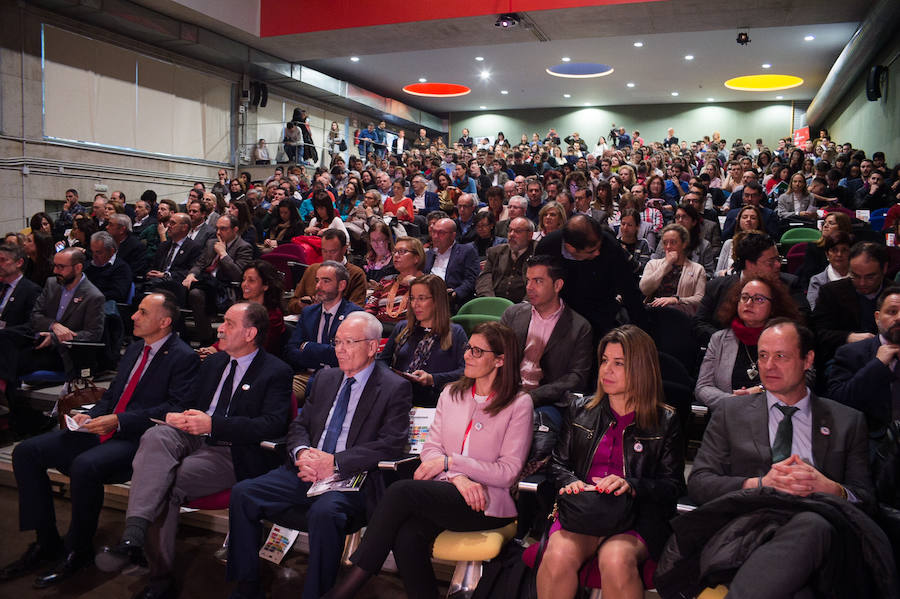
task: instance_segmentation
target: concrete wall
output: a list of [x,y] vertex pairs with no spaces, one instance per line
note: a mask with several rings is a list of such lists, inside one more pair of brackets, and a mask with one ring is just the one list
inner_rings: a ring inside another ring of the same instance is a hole
[[888,61],[896,59],[900,50],[900,37],[896,36],[879,52],[876,60],[866,68],[854,83],[850,90],[826,118],[825,123],[833,140],[840,142],[850,142],[855,147],[863,148],[870,156],[873,151],[885,151],[888,166],[900,162],[900,63],[894,62],[888,69],[887,83],[882,89],[882,97],[877,101],[871,102],[866,99],[866,80],[869,67],[876,64],[887,65]]
[[451,140],[458,138],[463,128],[468,128],[474,137],[489,136],[493,139],[501,130],[510,142],[518,141],[522,133],[530,135],[535,131],[543,138],[550,127],[554,127],[563,137],[576,131],[593,146],[601,135],[606,136],[613,124],[626,127],[629,134],[636,128],[647,142],[665,139],[667,128],[674,127],[676,136],[683,140],[693,141],[718,130],[728,143],[739,137],[750,143],[760,136],[767,145],[774,146],[777,139],[791,134],[791,102],[736,102],[717,104],[674,104],[588,107],[582,109],[554,108],[507,111],[486,111],[453,113],[450,118]]

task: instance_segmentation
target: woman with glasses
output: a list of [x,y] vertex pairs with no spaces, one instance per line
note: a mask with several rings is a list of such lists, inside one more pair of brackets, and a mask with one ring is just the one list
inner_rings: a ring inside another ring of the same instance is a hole
[[706,406],[714,409],[721,400],[752,394],[762,391],[757,362],[757,346],[759,337],[767,321],[772,318],[783,317],[799,320],[799,313],[785,285],[778,279],[759,276],[751,276],[730,287],[715,316],[721,323],[729,323],[728,327],[713,334],[701,366],[694,394]]
[[425,252],[421,242],[417,238],[407,237],[399,237],[395,243],[393,253],[393,265],[398,274],[383,277],[373,290],[366,303],[365,310],[374,315],[383,323],[396,323],[406,316],[409,306],[409,287],[412,281],[423,274],[422,270],[425,264]]
[[382,221],[375,221],[371,226],[366,236],[367,250],[363,267],[370,287],[374,288],[384,277],[398,273],[393,264],[394,244],[390,228]]
[[395,217],[400,220],[412,222],[415,212],[412,202],[412,199],[406,196],[406,188],[403,180],[397,180],[392,183],[392,195],[386,198],[383,205],[384,215],[388,217]]
[[[687,229],[691,239],[684,251],[692,261],[702,265],[708,277],[713,276],[717,257],[709,241],[704,238],[702,230],[703,218],[693,205],[680,203],[675,212],[674,222]],[[662,258],[665,254],[662,244],[658,244],[652,258]]]
[[524,465],[532,437],[532,403],[529,396],[520,392],[520,364],[522,356],[514,332],[499,322],[487,322],[477,326],[465,348],[463,377],[444,388],[438,401],[436,414],[421,455],[421,463],[411,480],[398,481],[390,486],[370,519],[366,534],[359,548],[350,558],[353,565],[351,572],[325,597],[342,599],[355,596],[370,578],[380,571],[389,553],[393,551],[407,596],[417,598],[438,597],[438,586],[431,564],[431,551],[434,540],[443,530],[474,531],[500,528],[512,522],[518,513],[509,491]]
[[823,235],[825,252],[829,265],[821,272],[813,276],[810,281],[807,293],[807,298],[811,310],[815,309],[820,288],[827,283],[849,277],[849,259],[852,242],[849,234],[843,231],[838,231],[826,237]]
[[661,240],[658,247],[662,249],[663,257],[651,260],[646,264],[639,283],[639,288],[646,298],[645,303],[651,307],[671,307],[692,315],[696,312],[705,293],[706,275],[703,266],[689,259],[687,252],[691,237],[685,226],[672,223],[662,229]]
[[379,357],[413,383],[413,406],[434,407],[442,390],[447,383],[457,380],[463,373],[464,367],[463,353],[467,340],[465,332],[459,324],[451,323],[449,302],[445,283],[438,275],[427,274],[415,279],[410,286],[409,303],[406,320],[397,324]]
[[572,401],[550,464],[552,479],[562,494],[601,493],[632,496],[635,521],[632,529],[605,538],[566,530],[558,519],[552,524],[545,552],[537,573],[537,598],[542,599],[566,599],[574,597],[578,589],[580,568],[587,560],[594,560],[599,569],[603,596],[637,599],[645,596],[642,580],[651,581],[655,564],[671,531],[668,522],[676,514],[676,499],[684,493],[684,449],[679,418],[673,408],[665,404],[657,350],[650,336],[634,325],[626,325],[609,331],[601,340],[598,349],[598,384],[595,395]]

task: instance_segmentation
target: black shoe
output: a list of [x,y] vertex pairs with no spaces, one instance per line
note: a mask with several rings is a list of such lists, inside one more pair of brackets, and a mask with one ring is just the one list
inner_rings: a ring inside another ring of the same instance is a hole
[[133,599],[177,599],[177,591],[174,583],[168,582],[170,583],[151,583],[135,595]]
[[45,547],[35,542],[30,545],[23,555],[19,559],[0,569],[0,581],[5,581],[20,577],[57,560],[64,556],[64,549],[61,542],[53,547]]
[[48,572],[36,578],[33,583],[34,588],[45,588],[51,586],[69,578],[73,575],[91,564],[93,560],[93,552],[89,550],[87,551],[72,551],[68,553],[62,561],[57,564]]
[[146,566],[146,560],[144,556],[142,547],[136,545],[129,540],[125,540],[114,546],[104,546],[95,558],[95,564],[101,571],[110,573],[117,572],[130,565],[142,566]]

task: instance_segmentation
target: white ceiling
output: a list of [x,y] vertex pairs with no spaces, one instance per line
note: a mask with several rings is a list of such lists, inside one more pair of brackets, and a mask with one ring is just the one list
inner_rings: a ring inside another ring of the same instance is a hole
[[[598,105],[704,102],[711,97],[717,102],[746,100],[811,99],[836,59],[874,0],[669,0],[535,11],[523,14],[524,24],[507,31],[493,27],[494,15],[357,28],[263,38],[252,35],[202,8],[208,0],[133,0],[142,5],[223,34],[288,61],[304,65],[436,114],[468,110]],[[796,75],[805,79],[804,86],[778,93],[757,94],[727,90],[722,84],[728,77],[767,72]],[[553,78],[543,70],[558,63],[563,55],[580,62],[596,61],[613,65],[615,72],[607,77],[581,80]],[[418,78],[469,85],[473,93],[455,99],[432,99],[403,94],[402,85],[418,82]],[[738,28],[749,28],[751,44],[741,47],[734,42]],[[477,76],[483,68],[492,74],[486,82]],[[642,49],[631,46],[636,39],[645,42]],[[759,67],[763,62],[774,65],[768,72]],[[815,35],[815,41],[803,42],[804,35]],[[690,53],[696,58],[689,63],[682,57]],[[629,80],[637,84],[632,90],[624,86]],[[353,55],[361,57],[359,63],[348,60]],[[486,57],[484,62],[473,61],[479,55]]]

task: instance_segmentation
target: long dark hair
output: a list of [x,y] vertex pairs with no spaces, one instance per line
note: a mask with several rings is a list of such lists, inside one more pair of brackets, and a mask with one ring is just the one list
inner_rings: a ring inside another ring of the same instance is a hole
[[[521,384],[520,366],[522,355],[515,333],[507,326],[499,322],[492,321],[480,324],[473,330],[471,336],[480,335],[484,337],[495,356],[504,356],[503,366],[498,367],[492,390],[495,398],[485,407],[485,412],[492,416],[498,414],[515,400],[520,390]],[[476,381],[463,375],[460,379],[450,385],[450,397],[455,400],[461,400],[472,388]]]
[[[441,278],[433,274],[426,274],[414,279],[409,285],[409,294],[412,298],[412,287],[416,285],[426,286],[431,294],[434,302],[434,314],[431,332],[438,337],[442,351],[446,351],[451,348],[452,342],[449,300],[446,291],[446,285]],[[398,348],[405,344],[414,328],[418,323],[410,300],[407,312],[407,324],[402,331],[396,337]]]
[[[337,217],[334,205],[328,192],[324,190],[315,190],[313,197],[313,211],[311,214],[310,221],[313,217],[317,219],[320,228],[327,226]],[[318,214],[316,208],[320,207],[326,208],[327,222],[323,221]]]
[[703,219],[692,204],[678,204],[676,211],[681,210],[694,221],[694,224],[688,231],[690,235],[688,245],[685,249],[686,255],[690,256],[692,252],[701,246],[702,238],[702,225]]
[[284,290],[282,274],[271,264],[263,260],[256,260],[246,267],[244,272],[250,269],[256,270],[259,275],[262,282],[267,288],[264,293],[263,303],[267,309],[271,310],[280,307],[280,304]]

